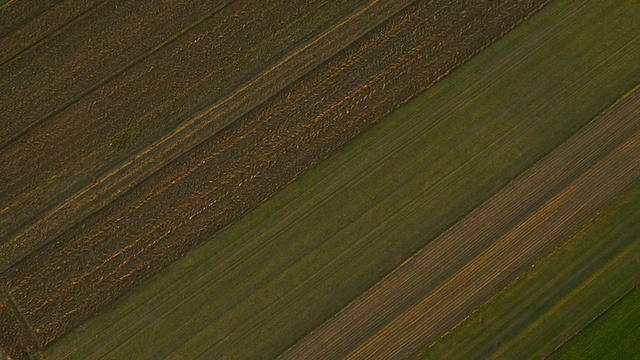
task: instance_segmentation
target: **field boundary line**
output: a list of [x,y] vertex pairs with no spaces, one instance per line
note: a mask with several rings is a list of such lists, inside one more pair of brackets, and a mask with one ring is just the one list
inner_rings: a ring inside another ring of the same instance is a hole
[[632,292],[640,287],[640,282],[639,284],[634,285],[617,300],[601,312],[595,316],[580,329],[572,334],[567,338],[547,355],[542,359],[550,359],[567,345],[582,332],[608,312],[612,308],[619,303],[628,295]]
[[[38,337],[34,331],[30,323],[18,306],[17,303],[10,290],[5,286],[3,281],[3,285],[0,289],[4,294],[13,310],[17,315],[20,322],[22,326],[27,333],[29,339],[25,339],[32,343],[36,346],[38,353],[42,354],[44,349]],[[0,280],[3,280],[1,277]]]

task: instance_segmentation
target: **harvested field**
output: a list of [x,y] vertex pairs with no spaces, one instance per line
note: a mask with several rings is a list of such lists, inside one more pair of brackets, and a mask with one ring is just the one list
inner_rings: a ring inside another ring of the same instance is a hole
[[[233,43],[247,31],[221,20],[230,19],[240,23],[258,16],[246,10],[247,4],[240,3],[227,7],[182,36],[158,49],[155,56],[125,64],[134,67],[113,79],[99,80],[80,98],[72,94],[59,113],[27,131],[0,152],[0,160],[9,169],[0,176],[0,196],[5,201],[0,207],[0,237],[5,240],[0,246],[2,252],[8,254],[0,263],[0,268],[4,269],[47,240],[55,238],[75,223],[111,201],[117,196],[263,101],[346,45],[395,10],[398,6],[369,6],[360,16],[370,15],[372,11],[380,12],[380,16],[370,19],[374,24],[343,15],[355,10],[352,2],[340,2],[324,7],[320,13],[312,2],[305,2],[296,12],[265,14],[259,24],[253,24],[252,38],[243,37],[242,47]],[[356,22],[325,35],[327,40],[302,55],[313,58],[307,66],[297,66],[304,58],[282,64],[280,73],[286,72],[286,76],[271,74],[251,88],[240,94],[233,92],[263,71],[271,69],[292,51],[309,46],[306,42],[340,20]],[[3,97],[3,101],[22,101],[25,96]],[[215,107],[197,117],[196,115],[213,102]],[[11,119],[22,119],[18,105]],[[313,20],[299,21],[313,12]],[[62,87],[68,77],[58,76]],[[65,94],[54,86],[50,92]],[[14,85],[7,80],[5,89]],[[272,28],[274,23],[280,23],[280,28]],[[79,66],[74,62],[70,62],[67,66]],[[212,33],[221,34],[215,37],[206,35]],[[77,119],[87,119],[79,125]],[[84,72],[92,68],[88,63]],[[11,109],[13,104],[2,105]],[[19,85],[25,80],[17,79]]]
[[[72,334],[50,350],[53,357],[124,358],[133,356],[234,358],[239,357],[272,357],[277,355],[395,267],[399,263],[572,134],[637,83],[637,49],[635,37],[609,20],[632,17],[623,4],[603,12],[604,3],[594,1],[581,4],[565,2],[546,15],[531,19],[531,23],[490,48],[428,92],[312,170],[233,225],[213,236],[212,240]],[[603,44],[603,48],[593,49],[593,40]]]
[[[137,183],[122,185],[100,210],[88,206],[81,211],[80,221],[54,235],[15,242],[23,228],[28,230],[33,214],[44,216],[60,202],[105,177],[110,169],[181,126],[177,126],[215,99],[201,93],[210,86],[218,93],[229,92],[259,72],[243,61],[256,58],[260,61],[287,58],[285,49],[272,46],[275,40],[302,48],[326,26],[341,24],[345,11],[326,6],[307,7],[311,2],[268,7],[282,12],[282,20],[248,13],[236,2],[221,10],[234,9],[205,31],[219,33],[214,26],[239,32],[228,37],[245,41],[221,46],[214,37],[200,37],[195,28],[185,33],[191,44],[210,41],[201,57],[179,52],[177,41],[162,47],[149,61],[159,61],[160,51],[170,53],[172,59],[149,65],[143,61],[115,78],[53,110],[53,115],[34,118],[34,125],[22,124],[23,131],[8,139],[0,157],[8,171],[3,173],[2,194],[10,203],[1,210],[9,239],[3,246],[10,256],[4,276],[17,305],[33,329],[40,344],[46,346],[122,294],[160,270],[215,231],[223,227],[398,106],[427,87],[512,28],[547,1],[495,2],[470,6],[458,2],[416,2],[397,12],[392,6],[380,5],[392,17],[308,74],[245,115],[225,121],[168,164],[156,163]],[[263,35],[272,23],[282,23],[286,41],[277,36],[265,44]],[[209,52],[223,56],[221,69],[211,70]],[[312,26],[305,22],[305,12],[322,12],[309,18],[322,21]],[[235,58],[223,51],[215,52],[216,47],[238,49]],[[208,112],[196,119],[203,123],[212,120]],[[176,92],[190,91],[188,98],[174,98]],[[256,27],[250,32],[239,31],[247,23]],[[185,68],[184,73],[176,72],[176,63]],[[352,41],[349,34],[339,38]],[[77,118],[89,119],[79,125]],[[237,21],[237,27],[224,21]],[[184,110],[187,100],[192,109]]]
[[582,130],[508,186],[477,208],[472,213],[420,251],[409,260],[285,354],[282,359],[303,359],[349,358],[360,359],[405,357],[420,350],[463,319],[477,307],[565,239],[592,216],[640,179],[640,100],[640,90],[636,92]]
[[501,358],[527,355],[531,358],[545,358],[595,319],[628,293],[640,280],[640,244],[638,240],[640,232],[640,181],[631,189],[587,223],[549,256],[521,275],[516,280],[422,353],[420,358],[437,359]]

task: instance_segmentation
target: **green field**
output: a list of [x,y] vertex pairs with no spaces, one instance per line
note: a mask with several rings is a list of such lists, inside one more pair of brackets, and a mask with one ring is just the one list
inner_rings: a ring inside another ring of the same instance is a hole
[[135,290],[46,351],[51,358],[130,358],[153,357],[193,358],[201,354],[208,358],[273,358],[396,267],[401,262],[557,146],[639,82],[640,66],[640,20],[637,8],[633,3],[592,1],[580,2],[558,0],[430,89],[388,117],[193,252]]
[[640,288],[636,287],[583,331],[564,346],[551,358],[556,360],[573,359],[632,359],[640,354]]
[[453,359],[484,358],[523,358],[521,354],[526,354],[531,358],[542,358],[548,355],[622,297],[640,281],[640,187],[639,183],[595,217],[552,253],[519,278],[419,356],[424,359],[439,358]]

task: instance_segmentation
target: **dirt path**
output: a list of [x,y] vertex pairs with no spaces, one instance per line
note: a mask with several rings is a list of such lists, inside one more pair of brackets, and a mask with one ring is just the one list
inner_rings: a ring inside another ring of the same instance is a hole
[[640,178],[640,121],[640,91],[635,91],[534,166],[510,185],[488,200],[448,231],[433,241],[392,273],[284,354],[281,358],[397,358],[414,352],[434,341],[534,262],[552,249],[595,213]]

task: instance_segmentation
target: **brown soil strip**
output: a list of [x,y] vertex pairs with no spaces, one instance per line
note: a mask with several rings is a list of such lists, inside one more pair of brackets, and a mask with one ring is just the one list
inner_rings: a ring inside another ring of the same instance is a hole
[[[0,263],[2,269],[81,219],[112,200],[119,194],[182,153],[208,137],[316,66],[404,6],[408,1],[383,2],[375,1],[363,8],[355,7],[348,1],[336,3],[324,13],[311,13],[313,21],[301,22],[290,27],[270,30],[272,23],[282,22],[284,27],[296,14],[272,14],[262,23],[273,36],[255,35],[252,41],[245,39],[246,48],[236,54],[231,51],[213,67],[206,64],[211,58],[210,51],[223,52],[248,30],[240,30],[225,37],[199,41],[200,46],[193,48],[190,41],[192,36],[201,37],[207,33],[221,33],[225,30],[204,29],[182,39],[150,61],[150,71],[134,70],[71,108],[33,132],[0,155],[9,165],[9,170],[0,176],[0,182],[6,186],[0,192],[7,202],[0,210],[0,236],[8,242],[0,245],[0,249],[9,254]],[[218,21],[232,17],[232,5],[213,18]],[[189,47],[181,57],[173,54],[182,45]],[[87,120],[85,126],[74,125],[80,117]],[[172,79],[176,77],[180,78],[180,88]],[[217,99],[212,108],[206,106]]]
[[423,348],[456,324],[538,259],[549,252],[595,213],[640,179],[640,121],[640,90],[636,92],[598,118],[504,189],[483,204],[449,230],[422,249],[409,260],[284,354],[281,358],[400,358]]
[[205,239],[272,194],[382,117],[432,84],[460,64],[498,38],[546,2],[541,0],[475,3],[443,1],[420,1],[408,7],[303,78],[146,179],[104,208],[19,262],[5,273],[9,288],[40,341],[47,345],[136,285],[148,278]]

